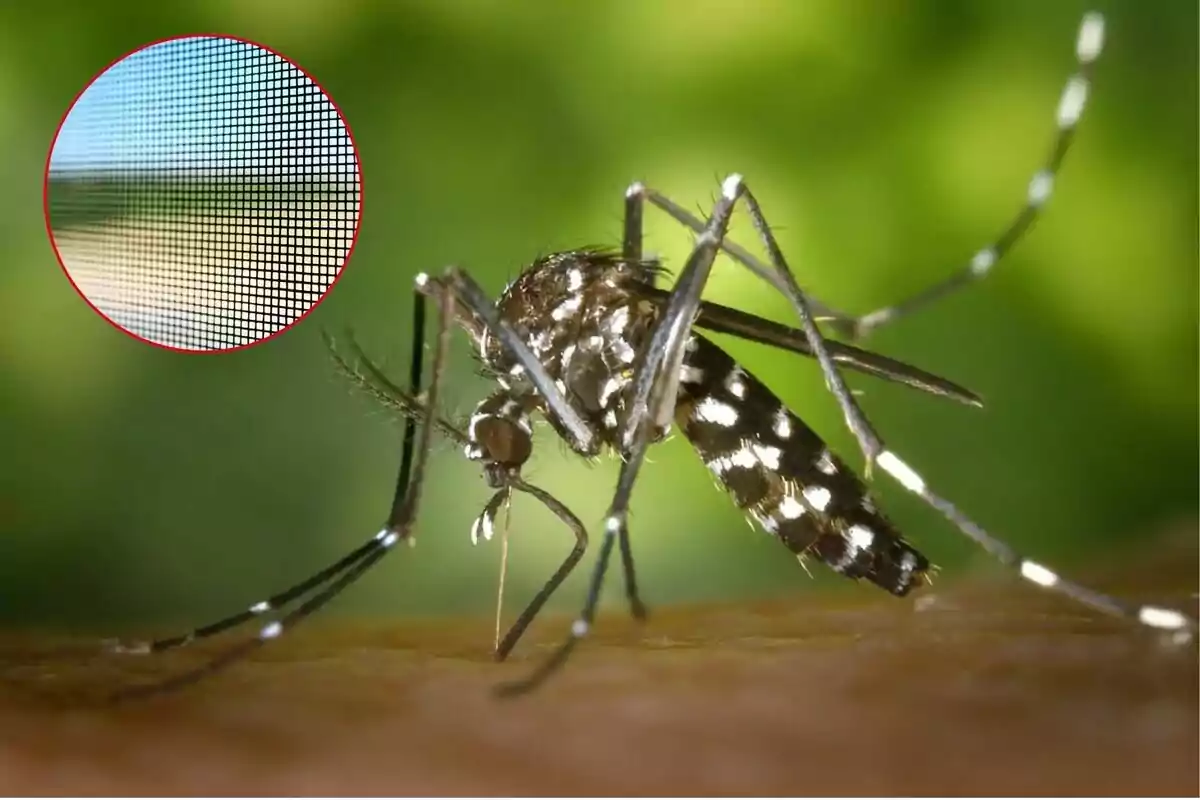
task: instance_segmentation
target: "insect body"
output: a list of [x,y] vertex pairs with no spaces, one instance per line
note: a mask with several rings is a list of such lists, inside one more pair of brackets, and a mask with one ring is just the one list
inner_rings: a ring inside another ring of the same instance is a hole
[[[899,596],[909,593],[930,565],[876,508],[858,476],[829,451],[818,435],[788,409],[772,392],[708,338],[692,332],[684,348],[674,420],[736,502],[797,555],[812,555],[846,577],[866,579]],[[538,260],[507,288],[496,305],[500,315],[520,333],[568,403],[599,435],[577,453],[591,457],[605,447],[621,451],[620,431],[632,412],[632,378],[642,366],[641,354],[661,310],[652,298],[653,280],[662,272],[654,262],[629,262],[616,254],[585,250],[557,254]],[[513,398],[537,397],[524,382],[524,367],[494,338],[481,333],[477,339],[483,363],[510,385]],[[476,409],[471,430],[492,417],[493,397]],[[891,363],[892,373],[935,381],[919,371]],[[572,441],[558,417],[550,412],[547,419],[565,440]],[[486,448],[471,444],[468,455],[483,458]],[[512,409],[526,408],[524,402],[509,399]],[[869,359],[874,355],[856,351],[858,358]],[[666,431],[656,430],[655,441]],[[466,325],[473,334],[479,326]]]
[[[398,387],[355,347],[353,363],[335,353],[338,363],[357,383],[407,418],[395,498],[383,528],[349,554],[291,588],[189,634],[120,649],[147,652],[168,649],[266,615],[275,616],[258,633],[207,665],[168,683],[176,686],[223,667],[314,613],[412,535],[434,431],[459,443],[467,457],[479,462],[495,494],[472,525],[472,539],[489,538],[498,512],[514,491],[531,495],[547,506],[574,534],[575,546],[497,647],[496,657],[505,658],[542,605],[581,558],[589,540],[584,525],[556,498],[524,481],[519,473],[532,452],[532,419],[542,415],[573,451],[588,458],[610,449],[622,458],[583,607],[562,644],[528,679],[502,687],[505,694],[527,691],[560,667],[590,630],[611,555],[617,549],[631,612],[644,617],[628,520],[629,504],[648,450],[677,424],[736,503],[796,554],[813,556],[847,577],[869,581],[898,596],[919,587],[930,565],[875,507],[863,482],[763,385],[698,330],[731,334],[814,358],[868,464],[888,476],[1025,579],[1102,612],[1192,640],[1198,621],[1172,608],[1127,603],[1070,581],[986,531],[946,499],[880,438],[845,385],[841,370],[852,369],[975,406],[980,399],[945,379],[825,336],[820,327],[856,339],[987,275],[1024,234],[1045,206],[1088,95],[1090,69],[1103,44],[1103,20],[1097,13],[1084,16],[1076,45],[1078,70],[1066,83],[1055,117],[1057,129],[1048,159],[1030,181],[1024,205],[994,242],[976,252],[958,273],[905,301],[859,316],[836,311],[800,289],[756,198],[739,174],[727,177],[707,219],[700,220],[641,182],[626,191],[624,233],[620,253],[577,249],[533,262],[494,303],[465,271],[452,267],[439,276],[418,275],[416,282],[412,366],[408,388]],[[452,326],[465,328],[499,389],[480,402],[464,429],[438,413],[437,401]],[[701,299],[717,253],[724,252],[785,296],[800,322],[796,329]],[[658,287],[659,265],[642,257],[642,217],[648,202],[696,233],[695,245],[670,290]],[[730,216],[739,204],[750,215],[768,260],[764,263],[726,237]],[[423,385],[425,306],[435,300],[438,314],[431,379]]]

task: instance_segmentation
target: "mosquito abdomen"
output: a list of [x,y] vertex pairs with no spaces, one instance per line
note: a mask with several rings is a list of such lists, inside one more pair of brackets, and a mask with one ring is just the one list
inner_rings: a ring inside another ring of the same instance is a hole
[[676,420],[695,449],[737,504],[799,556],[811,555],[846,577],[867,580],[897,595],[904,595],[921,582],[930,562],[902,538],[891,522],[878,511],[857,475],[830,452],[821,438],[778,399],[773,393],[714,343],[694,333],[685,353]]

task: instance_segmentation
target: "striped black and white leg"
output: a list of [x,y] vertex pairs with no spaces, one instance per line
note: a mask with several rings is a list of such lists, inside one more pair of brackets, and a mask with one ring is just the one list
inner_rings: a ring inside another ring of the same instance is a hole
[[925,307],[938,299],[985,278],[1005,255],[1010,252],[1035,223],[1052,194],[1055,182],[1085,107],[1089,92],[1092,67],[1102,51],[1104,40],[1104,18],[1099,12],[1089,12],[1082,18],[1076,42],[1077,70],[1066,83],[1056,110],[1056,133],[1047,159],[1029,182],[1025,204],[999,237],[990,245],[976,252],[960,272],[899,303],[881,308],[856,318],[841,318],[835,323],[842,332],[856,339],[862,338],[879,328]]
[[[454,311],[454,297],[443,292],[439,298],[439,327],[435,342],[432,376],[426,395],[426,411],[418,438],[415,423],[406,427],[397,490],[398,499],[392,503],[392,511],[384,528],[370,540],[334,564],[272,599],[254,605],[247,611],[200,629],[209,636],[287,604],[328,580],[325,586],[287,614],[262,626],[257,636],[234,645],[204,665],[164,681],[135,687],[117,692],[112,699],[118,700],[169,690],[193,683],[243,658],[323,607],[384,557],[399,541],[410,539],[417,512],[436,421],[437,396],[447,354]],[[422,356],[415,351],[423,351],[423,335],[415,336],[412,395],[420,392]],[[158,650],[195,640],[195,635],[178,637]],[[426,275],[417,277],[417,293],[421,295],[430,279]],[[141,647],[123,648],[129,652],[154,652],[154,643]],[[419,313],[415,319],[424,321]]]
[[[976,252],[960,272],[906,300],[862,315],[855,315],[836,310],[812,296],[806,297],[811,312],[841,335],[853,339],[859,338],[944,296],[984,278],[1032,227],[1053,192],[1054,183],[1084,110],[1090,89],[1091,71],[1103,48],[1105,24],[1103,14],[1089,11],[1082,19],[1076,41],[1077,69],[1065,86],[1056,110],[1056,133],[1047,160],[1030,180],[1024,206],[993,244]],[[705,223],[668,197],[638,182],[630,190],[696,233],[704,231]],[[721,250],[779,291],[788,293],[788,286],[778,273],[736,242],[726,240],[721,243]]]
[[[256,618],[283,611],[293,603],[348,570],[377,550],[390,548],[395,542],[391,535],[393,522],[409,480],[413,459],[413,447],[416,440],[416,421],[423,412],[416,408],[408,408],[405,417],[405,429],[396,489],[388,526],[349,553],[321,570],[288,588],[237,613],[194,629],[185,634],[153,640],[127,643],[116,641],[106,643],[110,651],[127,654],[150,654],[185,646],[195,641],[211,637],[240,626]],[[425,316],[425,298],[419,288],[414,292],[413,345],[410,366],[411,396],[419,391],[423,373]],[[369,385],[332,349],[332,341],[327,335],[325,339],[340,369],[362,385]],[[350,340],[357,353],[357,344]],[[440,426],[447,424],[439,419]]]
[[106,643],[111,652],[126,654],[150,654],[185,646],[195,641],[211,637],[240,626],[253,619],[286,609],[292,603],[353,566],[375,549],[382,545],[381,537],[385,536],[386,530],[377,535],[329,566],[287,589],[249,607],[245,610],[180,635],[147,641],[126,642],[114,641]]
[[1045,565],[1019,555],[1011,546],[990,534],[960,511],[956,506],[933,492],[921,476],[891,450],[883,450],[877,461],[877,465],[910,492],[938,511],[962,533],[974,541],[1002,563],[1015,570],[1025,579],[1043,588],[1060,593],[1094,609],[1113,616],[1135,621],[1148,627],[1171,632],[1182,641],[1189,641],[1195,638],[1198,630],[1197,620],[1177,610],[1160,606],[1130,604],[1063,578],[1056,572]]

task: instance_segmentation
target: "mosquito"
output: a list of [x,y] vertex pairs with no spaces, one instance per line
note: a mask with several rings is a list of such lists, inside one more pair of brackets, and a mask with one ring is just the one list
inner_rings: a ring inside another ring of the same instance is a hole
[[[619,552],[626,597],[633,617],[645,619],[628,524],[629,505],[648,449],[677,426],[739,507],[797,556],[814,558],[840,574],[902,597],[927,582],[930,563],[878,508],[865,482],[875,467],[944,516],[953,527],[1025,579],[1099,611],[1192,641],[1198,621],[1172,608],[1127,603],[1071,581],[1040,562],[1025,557],[966,516],[880,438],[844,382],[842,370],[853,370],[966,404],[982,405],[971,391],[905,363],[826,337],[819,326],[854,341],[990,274],[1035,222],[1046,203],[1086,103],[1092,66],[1102,50],[1105,20],[1094,11],[1083,16],[1076,43],[1077,68],[1061,93],[1051,154],[1029,182],[1026,201],[1002,234],[951,277],[906,300],[860,316],[839,312],[800,289],[752,190],[739,174],[727,176],[706,220],[698,218],[640,181],[626,190],[621,250],[581,249],[544,256],[529,266],[493,302],[469,274],[458,267],[416,278],[412,363],[407,389],[395,385],[350,339],[351,360],[334,350],[336,362],[348,376],[406,419],[395,499],[381,531],[341,559],[285,591],[186,635],[128,646],[122,650],[156,653],[228,630],[265,614],[275,616],[250,637],[198,669],[151,688],[181,685],[213,673],[281,634],[323,606],[403,542],[411,542],[434,430],[462,447],[466,457],[480,463],[487,483],[496,491],[472,526],[472,539],[491,538],[497,514],[517,492],[532,496],[553,512],[575,536],[574,549],[494,649],[497,660],[505,659],[543,605],[585,554],[587,529],[564,504],[520,476],[533,450],[533,420],[540,416],[575,453],[590,460],[610,451],[622,460],[583,605],[563,642],[524,679],[498,686],[502,696],[529,692],[560,668],[590,631],[614,549]],[[764,384],[703,334],[702,330],[732,335],[814,358],[866,462],[863,479]],[[722,251],[785,296],[800,321],[796,329],[700,298],[716,257]],[[499,387],[477,405],[464,427],[439,415],[437,401],[451,329],[465,330],[486,373]],[[663,265],[643,255],[643,215],[648,202],[695,233],[694,246],[671,289],[659,287]],[[726,237],[730,217],[739,203],[750,216],[767,257],[765,263]],[[422,388],[426,305],[432,301],[438,311],[429,383]]]

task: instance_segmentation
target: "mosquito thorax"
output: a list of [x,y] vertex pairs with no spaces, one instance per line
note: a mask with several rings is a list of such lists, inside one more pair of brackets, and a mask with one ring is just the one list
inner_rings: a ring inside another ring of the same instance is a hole
[[[601,250],[576,250],[548,255],[534,262],[506,288],[496,306],[502,318],[516,329],[574,409],[604,435],[604,440],[582,455],[595,455],[603,443],[611,443],[626,410],[626,389],[630,386],[638,354],[657,316],[656,307],[639,292],[659,269],[656,262],[631,260]],[[482,360],[514,389],[523,384],[524,369],[495,337],[483,337],[479,342]],[[552,413],[545,413],[549,422],[563,435],[561,424]]]

